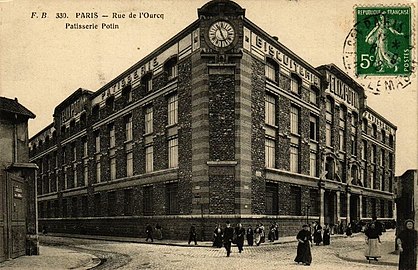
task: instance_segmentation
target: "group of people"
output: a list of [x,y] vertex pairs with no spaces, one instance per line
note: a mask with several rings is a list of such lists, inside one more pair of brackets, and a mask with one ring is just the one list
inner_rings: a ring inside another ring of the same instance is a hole
[[[234,231],[233,238],[233,242],[237,242],[237,245],[241,245],[241,240],[244,245],[244,238],[246,238],[248,246],[253,246],[254,244],[258,246],[262,243],[264,243],[266,239],[266,231],[265,226],[261,223],[257,223],[254,230],[250,224],[247,229],[243,228],[242,224],[238,223]],[[223,229],[219,223],[215,229],[213,235],[213,247],[217,247],[220,248],[224,245],[225,241],[225,230],[228,226]],[[268,241],[273,242],[279,238],[279,233],[278,226],[277,222],[273,222],[269,227],[269,229],[267,233],[267,237]]]
[[155,229],[149,224],[147,224],[145,229],[146,235],[146,241],[147,243],[149,239],[152,243],[154,240],[154,230],[155,232],[155,236],[157,240],[161,240],[163,239],[162,234],[162,228],[160,224],[156,224]]

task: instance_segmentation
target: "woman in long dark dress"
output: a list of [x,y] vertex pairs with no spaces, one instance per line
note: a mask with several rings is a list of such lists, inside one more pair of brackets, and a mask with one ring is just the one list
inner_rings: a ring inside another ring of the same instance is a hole
[[405,228],[397,237],[397,242],[399,249],[400,253],[399,260],[399,270],[417,270],[417,236],[418,232],[414,228],[414,221],[410,220],[405,220]]
[[325,224],[325,226],[323,232],[323,244],[326,245],[330,245],[330,229],[328,224]]
[[311,249],[310,247],[312,240],[311,234],[309,230],[308,225],[303,225],[301,230],[297,235],[298,244],[297,251],[297,255],[294,261],[298,263],[302,263],[305,265],[310,265],[312,261]]
[[218,224],[214,231],[214,236],[213,247],[221,248],[222,246],[222,239],[223,231],[220,225],[221,224]]
[[313,227],[314,233],[313,231],[313,235],[314,241],[316,245],[320,245],[320,244],[322,241],[322,227],[319,225],[321,224],[315,223]]

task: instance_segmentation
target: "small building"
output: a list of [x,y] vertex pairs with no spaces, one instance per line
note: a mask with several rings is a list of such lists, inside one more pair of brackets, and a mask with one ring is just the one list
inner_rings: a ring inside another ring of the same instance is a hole
[[38,253],[37,228],[36,179],[36,164],[29,162],[28,133],[28,119],[35,118],[35,115],[19,103],[17,99],[10,99],[0,96],[0,209],[0,230],[2,234],[0,237],[0,262],[27,254],[28,255],[34,255]]
[[411,169],[406,171],[401,175],[395,177],[396,185],[396,196],[397,222],[397,228],[401,230],[404,228],[404,220],[411,219],[415,221],[415,224],[418,224],[418,216],[417,212],[418,206],[418,186],[417,169]]

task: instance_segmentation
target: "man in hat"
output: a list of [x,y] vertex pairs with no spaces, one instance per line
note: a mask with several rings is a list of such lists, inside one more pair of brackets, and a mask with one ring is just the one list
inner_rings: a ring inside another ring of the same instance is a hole
[[224,246],[226,250],[227,254],[227,257],[229,257],[231,252],[231,246],[233,239],[234,234],[234,230],[231,226],[230,222],[228,221],[226,221],[226,226],[224,230],[223,238]]

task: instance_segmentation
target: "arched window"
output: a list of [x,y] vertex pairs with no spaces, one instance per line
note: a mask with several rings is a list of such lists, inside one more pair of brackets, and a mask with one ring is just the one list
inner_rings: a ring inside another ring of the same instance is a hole
[[382,129],[381,131],[382,141],[384,143],[386,143],[386,134],[385,130]]
[[152,91],[152,73],[150,72],[146,74],[141,78],[141,84],[145,92],[147,93]]
[[266,79],[267,79],[274,82],[279,83],[279,67],[278,63],[271,59],[272,58],[267,58],[266,61],[265,69],[265,73]]
[[164,64],[164,70],[167,74],[167,79],[170,80],[176,78],[178,75],[178,71],[177,58],[176,56],[171,58]]
[[291,79],[291,83],[290,88],[291,92],[300,95],[301,93],[302,79],[297,75],[293,73],[292,72]]
[[394,138],[392,134],[390,134],[389,137],[389,146],[393,147],[394,143]]
[[319,89],[317,87],[312,85],[310,88],[310,103],[316,105],[318,105],[318,103]]

